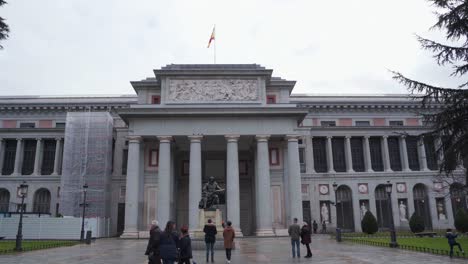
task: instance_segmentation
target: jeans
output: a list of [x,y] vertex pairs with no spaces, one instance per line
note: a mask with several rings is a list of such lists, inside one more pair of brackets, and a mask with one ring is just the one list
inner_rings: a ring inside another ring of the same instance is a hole
[[226,256],[227,260],[231,260],[231,253],[232,249],[228,248],[225,249],[226,253]]
[[[299,239],[295,240],[297,239],[291,239],[292,253],[294,259],[296,257],[296,253],[297,250],[297,257],[300,257],[300,243]],[[295,245],[296,247],[296,251],[295,252]]]
[[456,242],[452,244],[448,244],[450,245],[450,257],[454,256],[453,255],[453,248],[454,246],[458,246],[459,250],[459,251],[463,251],[460,244],[457,242]]
[[213,262],[214,256],[214,242],[210,243],[206,243],[206,258],[208,262],[210,252],[211,250],[211,258]]

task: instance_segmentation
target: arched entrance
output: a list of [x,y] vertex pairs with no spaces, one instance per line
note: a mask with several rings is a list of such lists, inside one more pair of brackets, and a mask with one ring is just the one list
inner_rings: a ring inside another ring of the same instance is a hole
[[459,209],[464,209],[466,212],[467,208],[466,194],[465,192],[462,184],[460,183],[454,183],[450,185],[450,196],[452,205],[452,209],[454,218],[455,218],[456,214]]
[[390,224],[391,218],[393,215],[390,208],[390,204],[387,193],[386,194],[385,185],[381,185],[376,186],[375,193],[376,205],[377,215],[378,227],[381,228],[390,228]]
[[50,213],[50,204],[51,198],[50,191],[44,188],[43,188],[36,190],[34,197],[33,212],[38,213]]
[[349,187],[345,185],[341,185],[337,190],[336,196],[337,200],[336,202],[337,218],[337,227],[338,227],[344,230],[350,231],[354,231],[354,222],[353,211],[352,196],[352,192]]
[[0,213],[5,213],[9,211],[9,206],[10,194],[8,190],[3,188],[1,189],[0,190]]
[[427,194],[426,186],[423,184],[416,184],[413,189],[413,196],[414,200],[415,214],[421,217],[424,221],[425,227],[428,231],[432,229],[432,221],[430,213],[429,200]]

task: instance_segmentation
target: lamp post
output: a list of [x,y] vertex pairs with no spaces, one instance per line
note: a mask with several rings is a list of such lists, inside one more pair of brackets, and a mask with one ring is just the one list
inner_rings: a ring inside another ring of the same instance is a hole
[[82,217],[82,222],[80,236],[80,241],[84,242],[84,225],[86,205],[86,197],[88,186],[86,182],[83,186],[83,201],[82,208],[83,206]]
[[18,251],[22,251],[22,232],[23,218],[24,204],[24,200],[27,195],[28,190],[28,186],[24,180],[23,183],[18,187],[18,191],[17,193],[21,198],[20,217],[17,234],[16,239],[16,245],[15,250]]
[[[336,216],[338,212],[337,206],[338,202],[337,197],[337,193],[338,185],[335,181],[332,185],[335,195],[335,202]],[[341,242],[341,230],[338,226],[338,223],[336,219],[336,238],[337,242]],[[338,219],[338,218],[339,217],[335,218]]]
[[392,188],[393,185],[389,182],[391,181],[387,181],[387,184],[385,184],[385,190],[387,194],[388,198],[388,203],[390,219],[390,235],[391,241],[389,245],[390,247],[394,248],[398,247],[398,244],[396,240],[396,235],[393,217],[392,208],[391,198]]

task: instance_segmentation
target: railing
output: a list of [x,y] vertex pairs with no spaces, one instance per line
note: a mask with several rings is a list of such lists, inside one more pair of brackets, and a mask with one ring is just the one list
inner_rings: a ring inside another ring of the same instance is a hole
[[[53,248],[57,247],[72,246],[79,244],[79,241],[43,241],[37,240],[39,241],[23,241],[23,247],[22,251],[29,251],[36,250]],[[15,245],[14,241],[8,241],[0,242],[0,246],[3,243],[7,243],[12,242],[11,244],[11,248],[0,248],[0,255],[3,254],[7,254],[17,252],[15,249]]]

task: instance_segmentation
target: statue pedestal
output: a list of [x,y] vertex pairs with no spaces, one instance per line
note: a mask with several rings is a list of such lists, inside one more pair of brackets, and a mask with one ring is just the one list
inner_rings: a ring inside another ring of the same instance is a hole
[[217,237],[216,235],[217,240],[223,238],[222,234],[223,230],[222,223],[222,211],[218,209],[200,209],[199,212],[199,228],[195,230],[193,230],[193,238],[197,238],[199,239],[204,238],[205,235],[203,231],[205,224],[207,224],[209,219],[211,219],[213,224],[216,225],[217,231]]

